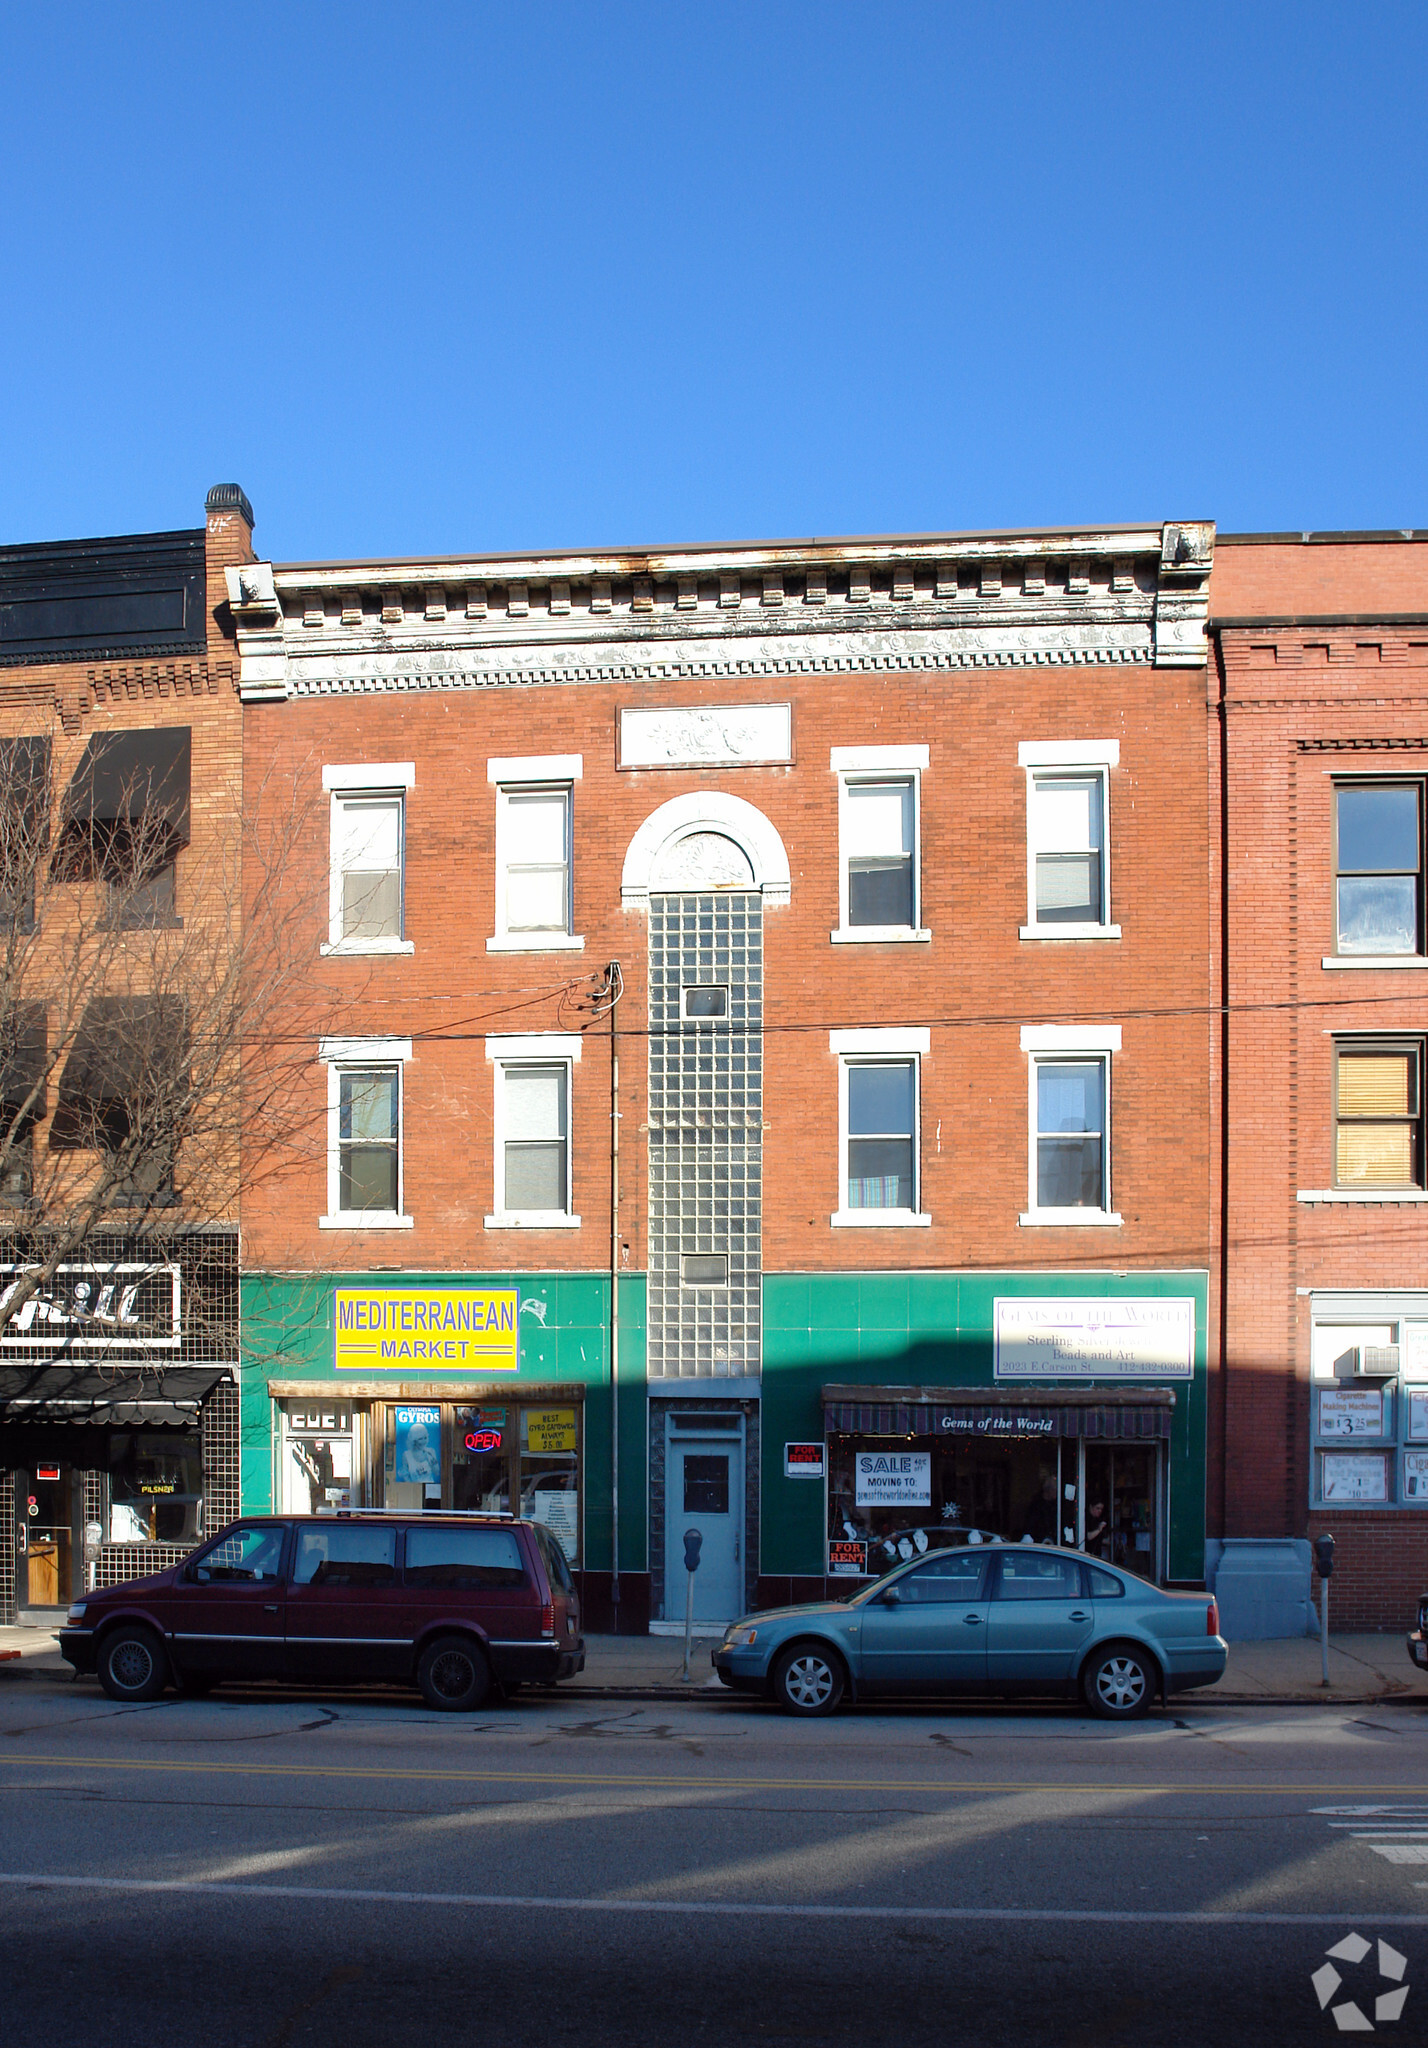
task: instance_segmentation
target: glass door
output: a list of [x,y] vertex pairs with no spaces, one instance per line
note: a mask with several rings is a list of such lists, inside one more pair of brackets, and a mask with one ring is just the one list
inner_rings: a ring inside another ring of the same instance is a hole
[[71,1510],[72,1476],[68,1466],[37,1464],[28,1478],[25,1499],[25,1520],[27,1525],[26,1604],[31,1607],[65,1607],[72,1596],[72,1521]]
[[1089,1555],[1102,1557],[1126,1570],[1154,1582],[1158,1575],[1160,1540],[1158,1505],[1159,1445],[1099,1444],[1085,1445],[1085,1511],[1084,1548]]

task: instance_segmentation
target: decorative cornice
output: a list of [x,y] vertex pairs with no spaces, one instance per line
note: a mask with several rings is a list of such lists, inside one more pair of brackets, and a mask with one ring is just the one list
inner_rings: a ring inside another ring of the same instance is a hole
[[276,568],[259,562],[225,570],[242,656],[240,692],[246,700],[450,689],[1027,666],[1133,664],[1202,667],[1213,526],[1184,523],[1155,529],[709,550],[654,554]]

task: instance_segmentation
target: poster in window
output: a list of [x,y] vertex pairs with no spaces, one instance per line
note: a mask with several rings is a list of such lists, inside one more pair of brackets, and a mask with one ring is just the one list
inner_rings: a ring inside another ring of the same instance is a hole
[[526,1449],[532,1454],[549,1455],[572,1453],[576,1450],[576,1411],[572,1408],[558,1409],[526,1410],[523,1419]]
[[1428,1381],[1428,1322],[1405,1322],[1400,1325],[1400,1371],[1405,1380]]
[[1421,1442],[1428,1441],[1428,1390],[1420,1391],[1409,1391],[1407,1396],[1408,1410],[1407,1435],[1410,1441]]
[[397,1482],[439,1486],[441,1474],[440,1407],[434,1406],[398,1406],[394,1412],[394,1475]]
[[1428,1505],[1428,1451],[1405,1450],[1403,1454],[1403,1497],[1405,1501]]
[[1382,1389],[1325,1389],[1319,1392],[1319,1433],[1322,1438],[1378,1438],[1385,1434],[1385,1396]]
[[1322,1457],[1322,1498],[1325,1503],[1346,1504],[1368,1504],[1386,1502],[1388,1498],[1387,1457],[1382,1455],[1324,1453]]
[[876,1452],[864,1451],[856,1453],[855,1464],[856,1481],[855,1498],[857,1506],[929,1506],[931,1502],[931,1453],[899,1451]]

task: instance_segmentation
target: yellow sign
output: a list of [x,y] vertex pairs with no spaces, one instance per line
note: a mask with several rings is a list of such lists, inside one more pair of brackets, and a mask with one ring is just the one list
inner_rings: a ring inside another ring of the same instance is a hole
[[526,1429],[526,1449],[533,1454],[554,1454],[574,1452],[576,1448],[576,1415],[574,1409],[526,1410],[524,1418]]
[[447,1373],[467,1375],[518,1370],[518,1297],[516,1289],[402,1286],[334,1289],[334,1361],[337,1374],[401,1373],[410,1376]]

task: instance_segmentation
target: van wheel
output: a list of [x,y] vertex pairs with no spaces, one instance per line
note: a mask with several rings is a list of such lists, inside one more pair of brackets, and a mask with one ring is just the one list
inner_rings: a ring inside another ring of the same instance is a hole
[[465,1637],[453,1635],[438,1639],[427,1647],[419,1661],[417,1675],[419,1687],[428,1706],[437,1711],[474,1711],[484,1703],[490,1687],[490,1669],[485,1657],[477,1645]]
[[841,1662],[836,1654],[815,1643],[792,1645],[780,1655],[774,1666],[772,1682],[774,1698],[785,1711],[798,1715],[811,1716],[832,1713],[842,1698],[845,1680]]
[[168,1660],[158,1638],[148,1629],[136,1625],[120,1627],[105,1639],[98,1657],[98,1675],[102,1688],[111,1699],[126,1703],[150,1701],[161,1696],[168,1680]]
[[1130,1643],[1112,1643],[1093,1653],[1083,1670],[1082,1687],[1085,1698],[1092,1711],[1103,1718],[1130,1719],[1145,1714],[1157,1685],[1158,1673],[1147,1655]]

